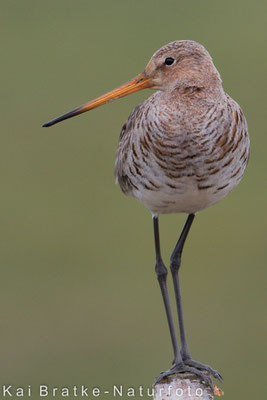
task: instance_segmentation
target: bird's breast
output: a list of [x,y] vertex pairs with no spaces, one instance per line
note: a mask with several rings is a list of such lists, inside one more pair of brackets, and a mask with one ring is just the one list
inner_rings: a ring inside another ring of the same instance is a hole
[[193,115],[187,110],[158,104],[155,98],[151,101],[143,103],[135,109],[122,129],[116,158],[115,171],[116,178],[124,193],[132,195],[138,199],[155,214],[177,212],[195,212],[205,208],[215,203],[228,194],[238,183],[241,179],[248,159],[249,149],[249,142],[246,121],[240,108],[233,100],[209,105],[201,108]]

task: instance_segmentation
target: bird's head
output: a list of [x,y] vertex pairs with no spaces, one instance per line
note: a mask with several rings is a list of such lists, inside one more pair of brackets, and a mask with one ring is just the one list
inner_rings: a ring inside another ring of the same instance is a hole
[[219,74],[215,67],[209,54],[203,46],[193,41],[185,40],[170,43],[164,46],[155,53],[150,60],[145,68],[144,72],[125,84],[55,119],[43,125],[45,128],[64,120],[88,111],[115,99],[120,98],[138,91],[148,88],[165,91],[171,91],[176,89],[197,88],[221,87],[221,82]]
[[203,46],[196,42],[188,40],[182,40],[170,43],[164,46],[153,55],[146,67],[144,73],[150,81],[152,89],[163,90],[168,90],[191,87],[202,88],[207,87],[211,84],[219,84],[221,83],[219,74],[215,67],[209,54]]

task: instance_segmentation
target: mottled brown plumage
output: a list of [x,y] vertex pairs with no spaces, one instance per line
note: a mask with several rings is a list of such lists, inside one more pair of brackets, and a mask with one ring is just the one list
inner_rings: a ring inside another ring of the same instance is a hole
[[[123,192],[136,198],[155,214],[173,213],[175,212],[194,213],[216,203],[228,194],[241,181],[249,156],[249,138],[246,120],[240,106],[224,92],[219,74],[214,66],[210,56],[203,46],[193,41],[177,41],[164,46],[153,55],[145,70],[145,75],[151,78],[157,92],[135,108],[122,128],[116,157],[115,172],[116,178]],[[176,61],[169,67],[163,63],[167,57],[171,57]]]

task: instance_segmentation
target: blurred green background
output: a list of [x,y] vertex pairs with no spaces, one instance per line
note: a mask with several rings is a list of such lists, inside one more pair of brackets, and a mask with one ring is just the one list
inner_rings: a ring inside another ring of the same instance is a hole
[[[150,57],[159,47],[173,40],[192,39],[202,43],[210,52],[223,80],[225,90],[242,106],[248,121],[251,138],[251,158],[244,179],[238,188],[218,205],[198,214],[185,249],[181,274],[185,319],[190,347],[193,358],[211,365],[223,374],[225,399],[256,398],[256,391],[261,394],[260,378],[264,379],[264,359],[266,298],[264,294],[266,278],[266,146],[266,90],[263,86],[266,69],[266,6],[260,1],[165,1],[159,0],[77,1],[1,1],[0,31],[1,51],[1,195],[0,364],[1,384],[36,388],[41,382],[56,386],[82,384],[107,390],[114,384],[128,386],[149,385],[160,371],[170,367],[172,352],[166,320],[154,270],[154,250],[151,215],[137,200],[124,197],[114,182],[113,168],[116,148],[121,127],[133,107],[152,93],[145,90],[48,129],[41,128],[41,124],[123,83],[143,70]],[[185,220],[185,215],[169,215],[160,218],[162,248],[166,264]]]

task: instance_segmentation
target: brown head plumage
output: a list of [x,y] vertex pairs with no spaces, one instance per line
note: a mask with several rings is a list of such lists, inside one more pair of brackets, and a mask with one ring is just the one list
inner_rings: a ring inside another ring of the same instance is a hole
[[221,90],[221,81],[220,76],[214,65],[211,57],[208,52],[203,46],[196,42],[187,40],[182,40],[180,41],[175,41],[164,46],[155,53],[150,60],[145,69],[145,74],[152,80],[152,88],[160,90],[166,90],[190,88]]

